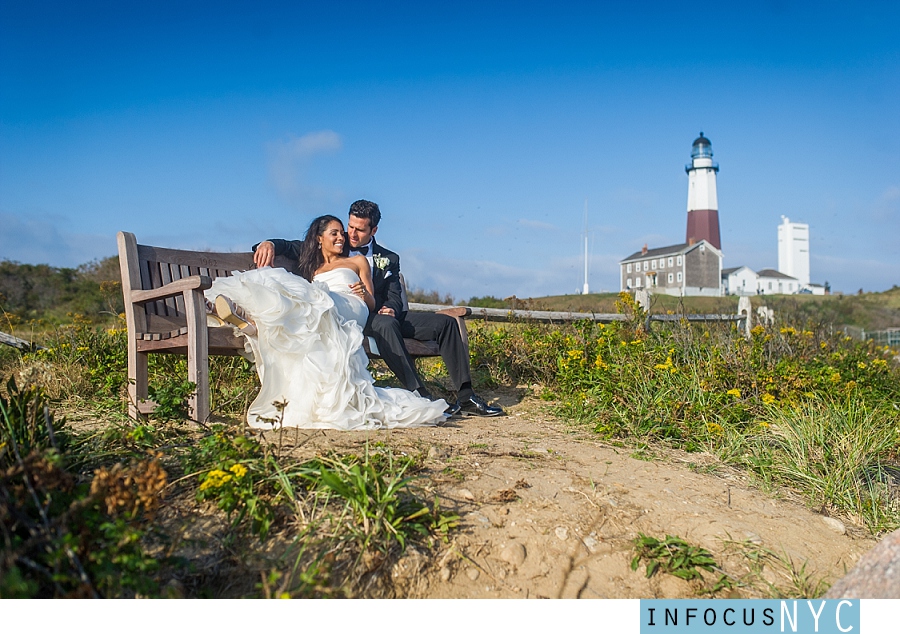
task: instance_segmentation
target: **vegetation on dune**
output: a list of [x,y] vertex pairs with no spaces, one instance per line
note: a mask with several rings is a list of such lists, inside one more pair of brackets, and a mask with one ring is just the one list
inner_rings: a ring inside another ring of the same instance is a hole
[[[287,432],[252,438],[239,422],[257,385],[252,365],[240,358],[212,358],[211,369],[215,408],[227,423],[198,427],[185,421],[185,401],[193,386],[175,377],[187,376],[184,358],[151,354],[150,376],[159,408],[148,422],[129,421],[124,413],[126,335],[121,327],[96,327],[78,317],[73,323],[48,332],[44,348],[21,356],[12,348],[0,349],[0,365],[10,378],[0,401],[0,597],[267,596],[391,596],[385,570],[413,544],[425,550],[446,536],[458,519],[440,508],[440,501],[416,485],[424,456],[394,455],[390,447],[373,445],[362,455],[324,455],[305,462],[290,458],[288,450],[297,441]],[[52,415],[56,406],[104,421],[87,431],[75,431]],[[196,518],[209,518],[202,538],[191,536]]]
[[109,316],[119,314],[123,310],[118,257],[109,257],[73,268],[62,268],[45,265],[22,264],[0,259],[0,305],[3,317],[3,326],[22,327],[29,331],[42,330],[46,326],[52,326],[64,323],[74,314],[86,315],[93,323],[103,323]]
[[619,297],[619,307],[631,320],[607,325],[584,321],[560,328],[522,323],[475,328],[469,333],[475,363],[496,383],[538,383],[559,414],[590,425],[605,439],[646,449],[665,447],[711,454],[726,464],[744,469],[766,487],[789,487],[800,492],[814,507],[845,516],[877,533],[900,527],[900,374],[894,352],[816,324],[755,326],[748,341],[733,327],[697,327],[684,323],[646,333],[642,327],[644,314],[627,293]]
[[[372,445],[361,455],[328,454],[302,461],[289,457],[297,438],[290,432],[248,436],[241,421],[259,381],[251,364],[239,357],[214,357],[209,368],[216,425],[200,426],[185,421],[185,400],[190,391],[184,357],[150,355],[150,384],[160,408],[149,420],[131,421],[125,416],[126,338],[115,281],[105,279],[109,261],[72,272],[34,267],[35,278],[53,279],[73,294],[58,293],[53,310],[31,298],[24,285],[5,284],[1,303],[7,326],[32,329],[43,349],[25,353],[0,345],[0,543],[0,596],[391,596],[389,567],[411,547],[427,550],[444,540],[457,521],[429,491],[416,485],[425,457],[396,455],[389,446]],[[817,510],[849,520],[877,534],[900,526],[900,376],[896,352],[852,339],[832,325],[809,318],[826,314],[843,320],[844,312],[823,313],[823,303],[801,298],[776,309],[776,325],[755,327],[748,340],[733,326],[671,324],[644,331],[644,314],[627,294],[597,312],[624,312],[629,320],[606,325],[583,322],[562,325],[470,322],[470,349],[478,387],[528,385],[560,416],[591,429],[609,442],[632,448],[636,457],[652,460],[668,448],[703,455],[703,461],[742,470],[771,492],[795,491]],[[636,552],[648,567],[682,575],[713,565],[704,553],[670,536],[662,540],[642,535]],[[440,362],[428,361],[437,392],[444,379]],[[450,298],[419,292],[414,299],[439,304]],[[83,304],[91,316],[65,315]],[[73,418],[103,421],[87,426],[72,425]],[[881,295],[893,301],[900,288]],[[530,308],[567,309],[558,304]],[[473,301],[503,302],[488,296]],[[883,309],[900,310],[888,300]]]

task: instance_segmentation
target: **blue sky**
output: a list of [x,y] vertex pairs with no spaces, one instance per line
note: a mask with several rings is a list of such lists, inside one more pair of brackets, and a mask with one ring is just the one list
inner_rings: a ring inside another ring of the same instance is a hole
[[399,254],[410,284],[465,299],[473,295],[536,296],[572,292],[581,287],[583,212],[589,202],[591,290],[618,290],[617,262],[645,244],[655,248],[684,241],[689,147],[701,129],[711,140],[719,170],[719,210],[725,266],[776,267],[780,215],[811,225],[811,280],[845,291],[884,290],[900,280],[900,3],[795,2],[685,3],[392,2],[388,3],[254,2],[0,2],[0,259],[70,267],[115,253],[115,232],[131,230],[141,243],[197,249],[241,250],[266,237],[301,237],[312,217],[329,212],[343,217],[353,199],[378,201],[384,215],[378,238]]

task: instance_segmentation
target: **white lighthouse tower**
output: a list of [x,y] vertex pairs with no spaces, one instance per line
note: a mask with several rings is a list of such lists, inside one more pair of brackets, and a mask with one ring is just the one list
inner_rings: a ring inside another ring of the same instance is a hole
[[693,142],[691,153],[692,162],[685,167],[689,180],[687,208],[688,216],[686,242],[690,244],[705,240],[721,251],[716,181],[719,166],[711,160],[713,155],[710,142],[701,131],[699,137]]
[[781,215],[782,223],[778,227],[778,271],[795,278],[799,281],[801,288],[807,288],[810,282],[809,245],[809,225],[789,221],[788,217]]

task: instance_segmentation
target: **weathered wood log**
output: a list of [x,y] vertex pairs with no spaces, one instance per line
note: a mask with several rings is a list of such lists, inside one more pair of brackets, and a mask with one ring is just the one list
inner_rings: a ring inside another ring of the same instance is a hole
[[30,342],[5,333],[0,332],[0,343],[2,343],[21,350],[30,351],[44,349],[43,347]]

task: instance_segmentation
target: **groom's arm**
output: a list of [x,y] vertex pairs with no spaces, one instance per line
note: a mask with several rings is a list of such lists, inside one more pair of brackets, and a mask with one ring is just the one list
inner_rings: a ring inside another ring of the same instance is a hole
[[282,239],[272,239],[253,245],[252,250],[254,253],[254,262],[258,268],[272,265],[276,256],[285,256],[295,261],[298,261],[302,248],[303,241],[299,240],[290,241]]

